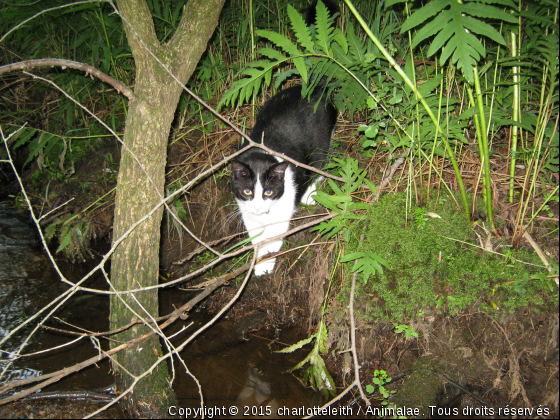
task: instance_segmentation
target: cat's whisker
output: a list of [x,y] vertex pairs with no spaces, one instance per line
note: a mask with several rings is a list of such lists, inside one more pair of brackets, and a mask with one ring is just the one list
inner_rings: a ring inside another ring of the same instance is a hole
[[238,232],[241,228],[242,226],[242,220],[241,213],[239,209],[235,209],[224,216],[220,222],[228,226],[231,226],[233,222],[234,224],[235,222],[234,227]]

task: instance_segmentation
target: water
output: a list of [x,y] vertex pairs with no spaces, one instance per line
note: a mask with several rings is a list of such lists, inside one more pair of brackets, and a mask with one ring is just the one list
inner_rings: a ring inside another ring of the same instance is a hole
[[[29,222],[29,214],[6,206],[0,206],[0,309],[0,336],[3,340],[7,333],[28,319],[66,290],[68,286],[61,282],[48,257],[44,251],[34,228]],[[8,363],[13,360],[10,354],[4,353],[0,360],[0,370],[8,367],[0,383],[32,377],[64,368],[96,354],[88,339],[78,343],[64,347],[59,350]],[[90,329],[107,328],[107,299],[103,296],[76,294],[63,306],[55,316],[62,320]],[[112,381],[108,374],[109,368],[108,363],[100,369],[87,369],[71,378],[64,379],[44,391],[61,390],[77,390],[84,386],[98,388],[109,385]],[[41,328],[32,336],[24,350],[26,354],[32,353],[49,348],[63,345],[70,341],[69,336],[53,333]],[[38,317],[16,333],[2,346],[2,350],[9,352],[17,350],[42,318]],[[81,265],[70,264],[65,261],[58,261],[59,267],[71,279],[78,279],[88,271],[92,263]],[[47,325],[61,329],[71,329],[60,322],[48,321]],[[99,276],[91,280],[91,284],[100,280]],[[84,306],[88,306],[88,311],[83,311]]]
[[[277,343],[268,348],[272,340],[263,332],[260,336],[244,333],[238,322],[225,319],[212,327],[181,353],[181,357],[201,385],[206,406],[240,406],[239,418],[246,414],[257,418],[262,413],[251,407],[270,406],[274,415],[277,407],[309,407],[321,404],[315,393],[305,387],[287,371],[305,357],[305,351],[286,355],[273,352],[281,347]],[[19,213],[14,209],[0,205],[0,309],[0,338],[5,337],[7,333],[67,289],[61,281],[42,248],[27,213]],[[41,329],[31,338],[23,353],[31,353],[58,346],[64,346],[57,350],[13,362],[9,353],[1,354],[0,369],[8,367],[0,383],[32,377],[62,369],[98,354],[88,338],[74,344],[64,345],[76,337]],[[54,315],[61,320],[90,331],[108,331],[109,298],[103,295],[77,293]],[[81,371],[41,390],[42,392],[92,390],[108,387],[114,382],[108,360]],[[181,408],[200,408],[200,397],[194,381],[177,358],[174,363],[175,371],[174,386]],[[160,291],[161,313],[167,313],[189,300],[193,295],[173,288]],[[185,321],[180,321],[165,331],[169,335],[194,322],[177,340],[182,340],[205,323],[209,316],[201,309]],[[70,281],[77,281],[95,266],[94,260],[83,264],[70,264],[62,260],[57,262],[61,270]],[[35,321],[11,337],[1,348],[7,352],[15,351],[31,330]],[[88,281],[87,287],[107,288],[104,278],[98,273]],[[292,331],[283,334],[278,340],[291,344],[304,337]],[[73,330],[69,326],[52,319],[45,324],[63,330]],[[108,347],[107,341],[102,341],[104,349]]]

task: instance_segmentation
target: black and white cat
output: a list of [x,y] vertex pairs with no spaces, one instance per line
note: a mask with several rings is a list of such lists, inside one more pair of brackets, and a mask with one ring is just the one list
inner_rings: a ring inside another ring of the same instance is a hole
[[[259,235],[251,241],[255,244],[288,231],[291,218],[297,209],[298,203],[312,204],[316,185],[319,180],[312,171],[307,170],[257,148],[252,148],[232,162],[232,184],[235,197],[246,228],[250,237]],[[301,87],[293,87],[281,91],[264,104],[258,113],[256,124],[250,136],[253,141],[260,143],[264,133],[264,145],[297,161],[318,169],[323,167],[329,152],[337,117],[336,109],[324,98],[315,106],[321,95],[321,88],[316,89],[309,101],[301,96]],[[259,247],[257,253],[258,257],[280,250],[283,241],[279,239]],[[255,275],[259,276],[272,271],[275,265],[275,257],[255,265]]]

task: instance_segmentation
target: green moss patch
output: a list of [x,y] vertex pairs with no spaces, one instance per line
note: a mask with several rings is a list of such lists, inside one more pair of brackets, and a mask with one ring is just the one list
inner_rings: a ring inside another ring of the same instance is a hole
[[[382,320],[400,322],[422,311],[428,310],[447,311],[451,314],[475,306],[480,310],[496,313],[509,312],[531,305],[542,307],[547,304],[558,305],[558,289],[554,284],[552,293],[548,282],[530,277],[547,271],[534,253],[523,250],[512,252],[507,248],[497,250],[509,258],[480,250],[473,226],[458,209],[451,197],[440,198],[437,203],[433,200],[422,208],[413,203],[406,207],[406,194],[400,193],[395,195],[386,195],[366,213],[353,231],[353,235],[346,248],[345,255],[355,252],[371,252],[387,261],[390,268],[385,268],[383,274],[372,277],[364,284],[363,278],[359,283],[356,296],[360,314],[368,321]],[[348,295],[347,291],[339,296],[345,300]]]

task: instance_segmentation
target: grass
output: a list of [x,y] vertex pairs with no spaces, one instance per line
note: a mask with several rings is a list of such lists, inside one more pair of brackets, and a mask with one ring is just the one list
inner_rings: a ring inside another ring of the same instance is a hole
[[[354,231],[364,235],[364,240],[360,242],[356,232],[348,243],[346,253],[362,251],[374,253],[388,262],[391,267],[358,288],[357,300],[363,302],[361,315],[368,321],[382,320],[400,323],[416,316],[420,311],[431,310],[453,314],[476,306],[478,310],[489,311],[493,313],[511,312],[529,305],[540,307],[549,304],[557,305],[558,293],[550,293],[544,281],[529,278],[546,270],[532,251],[507,249],[507,257],[486,252],[480,249],[472,226],[447,199],[432,200],[423,208],[415,204],[406,205],[407,197],[405,193],[383,196],[377,205],[370,208]],[[339,297],[346,300],[348,291],[346,286]],[[370,220],[366,228],[364,221]]]

